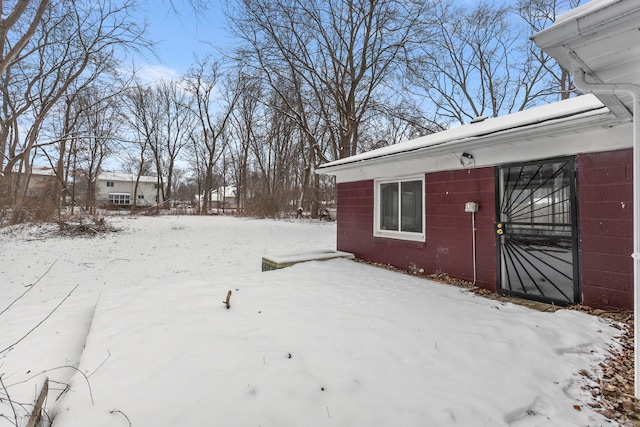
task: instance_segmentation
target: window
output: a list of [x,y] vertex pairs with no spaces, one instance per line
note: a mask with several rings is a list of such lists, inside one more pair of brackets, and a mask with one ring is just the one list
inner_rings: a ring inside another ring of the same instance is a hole
[[400,180],[376,181],[374,201],[375,205],[374,236],[419,241],[425,241],[424,222],[424,177],[415,177]]
[[115,182],[113,181],[107,181],[106,184],[107,187],[113,187],[115,186]]
[[110,193],[109,196],[109,202],[110,204],[119,205],[128,205],[131,203],[130,198],[130,194],[126,193]]
[[142,194],[138,194],[137,197],[139,199],[144,199],[144,195]]

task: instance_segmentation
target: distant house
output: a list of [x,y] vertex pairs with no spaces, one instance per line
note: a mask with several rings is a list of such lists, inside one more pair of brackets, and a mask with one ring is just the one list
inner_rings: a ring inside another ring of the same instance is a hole
[[[548,29],[532,37],[535,42],[575,74],[577,83],[582,79],[599,84],[597,95],[586,95],[502,117],[488,119],[321,165],[319,173],[334,175],[337,181],[337,250],[354,253],[359,258],[424,273],[445,273],[499,293],[557,304],[582,304],[603,308],[630,309],[634,306],[633,156],[634,100],[626,89],[635,88],[640,95],[640,47],[639,39],[640,2],[621,0],[593,1],[568,13]],[[601,83],[619,83],[623,86],[608,86]]]
[[211,200],[215,208],[220,209],[224,208],[237,209],[238,205],[238,199],[237,188],[234,186],[225,186],[218,188],[211,193]]
[[[245,201],[238,191],[237,187],[233,185],[228,185],[223,187],[219,187],[213,190],[209,193],[210,209],[212,209],[214,213],[221,213],[225,212],[230,213],[234,213],[243,212],[245,207]],[[196,195],[196,199],[199,205],[202,205],[204,198],[204,194]],[[246,196],[248,200],[252,197],[249,193]]]
[[[33,201],[35,205],[39,204],[41,199],[45,197],[50,196],[56,191],[57,178],[54,169],[50,167],[34,165],[28,168],[29,172],[26,176],[24,165],[15,165],[10,176],[12,183],[11,185],[23,185],[27,179],[27,186],[25,196]],[[9,199],[4,199],[0,200],[0,205],[10,203]]]
[[[103,172],[98,175],[96,186],[96,202],[98,206],[107,207],[129,207],[133,204],[133,200],[137,176],[133,174],[107,172]],[[138,185],[136,195],[136,206],[150,206],[156,203],[157,189],[157,178],[150,176],[141,176]]]
[[41,196],[47,192],[51,192],[57,181],[56,173],[52,167],[38,166],[33,166],[30,171],[27,196]]

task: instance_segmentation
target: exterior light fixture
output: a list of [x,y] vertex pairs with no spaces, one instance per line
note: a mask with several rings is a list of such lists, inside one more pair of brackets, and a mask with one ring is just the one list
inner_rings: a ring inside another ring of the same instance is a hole
[[465,152],[463,152],[460,157],[460,162],[463,167],[467,167],[471,166],[474,160],[473,156],[469,153]]

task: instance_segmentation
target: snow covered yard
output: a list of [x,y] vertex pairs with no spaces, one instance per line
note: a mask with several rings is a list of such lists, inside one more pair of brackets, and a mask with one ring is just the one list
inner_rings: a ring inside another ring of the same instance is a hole
[[[36,229],[0,229],[0,378],[15,404],[12,408],[0,387],[0,427],[14,425],[17,412],[19,425],[26,425],[25,411],[34,401],[45,377],[52,379],[47,407],[55,426],[332,426],[586,426],[615,425],[589,408],[590,393],[580,388],[587,380],[579,371],[592,371],[605,356],[618,331],[599,318],[573,311],[543,313],[478,297],[465,290],[346,260],[306,263],[278,271],[260,272],[262,255],[335,248],[335,224],[326,223],[187,216],[112,219],[121,231],[92,238],[42,238]],[[79,285],[53,315],[24,339],[20,339]],[[229,311],[223,303],[229,290],[233,292]],[[7,310],[1,312],[26,290],[30,291]],[[56,400],[67,383],[70,390]]]

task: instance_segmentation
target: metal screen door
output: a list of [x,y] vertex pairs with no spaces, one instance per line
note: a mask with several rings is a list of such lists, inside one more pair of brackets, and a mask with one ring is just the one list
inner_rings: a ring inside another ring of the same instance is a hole
[[577,234],[576,177],[575,158],[563,159],[502,167],[497,170],[497,220],[496,227],[498,255],[499,288],[500,292],[530,299],[567,305],[581,302],[578,273]]

